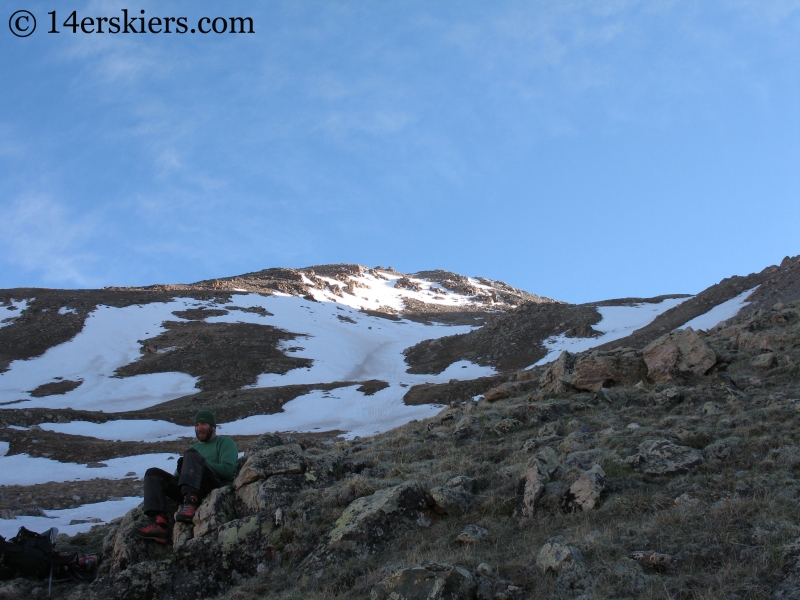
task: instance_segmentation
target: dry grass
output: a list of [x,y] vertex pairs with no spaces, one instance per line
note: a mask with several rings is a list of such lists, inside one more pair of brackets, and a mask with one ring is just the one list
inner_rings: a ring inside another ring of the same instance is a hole
[[[542,499],[539,512],[531,520],[514,517],[518,478],[537,449],[531,442],[544,423],[529,420],[507,433],[497,433],[494,426],[504,418],[523,414],[532,400],[526,396],[493,403],[468,403],[449,410],[456,418],[437,417],[409,424],[374,438],[341,443],[337,449],[347,461],[369,465],[357,475],[348,474],[328,489],[303,493],[293,508],[306,519],[292,523],[295,538],[303,538],[309,551],[321,541],[343,509],[342,498],[358,497],[406,480],[416,480],[428,489],[461,474],[477,480],[477,501],[465,514],[430,515],[428,528],[410,522],[398,528],[391,540],[368,555],[332,565],[322,581],[296,567],[303,556],[290,560],[284,555],[280,568],[246,582],[224,598],[364,598],[375,584],[397,567],[434,561],[458,565],[475,572],[481,562],[495,567],[498,577],[519,586],[532,598],[571,598],[579,595],[535,567],[539,549],[553,537],[578,548],[594,581],[593,598],[693,599],[762,599],[769,596],[783,576],[785,546],[800,536],[800,482],[800,431],[797,427],[800,386],[784,372],[771,379],[758,373],[763,382],[743,396],[733,396],[711,376],[684,388],[686,399],[676,406],[647,406],[648,390],[620,389],[620,400],[611,405],[584,394],[548,397],[560,407],[564,434],[585,430],[590,438],[583,449],[600,449],[607,482],[599,510],[568,515],[557,510],[558,503]],[[687,474],[650,477],[623,462],[644,439],[662,437],[702,450],[717,441],[735,438],[724,458],[713,457]],[[649,571],[629,558],[632,551],[649,550],[675,557],[673,567]],[[490,539],[472,546],[457,546],[453,539],[469,523],[489,529]],[[465,414],[478,419],[471,438],[454,440],[453,425]],[[742,380],[752,377],[746,357],[729,370]],[[702,410],[707,401],[715,403],[721,412],[709,415]],[[562,475],[567,486],[579,474],[571,469]],[[545,442],[556,449],[564,437]]]

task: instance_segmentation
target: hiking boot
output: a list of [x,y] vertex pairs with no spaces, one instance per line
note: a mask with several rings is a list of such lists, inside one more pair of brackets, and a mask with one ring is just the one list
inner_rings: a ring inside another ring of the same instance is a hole
[[93,571],[97,569],[98,565],[99,559],[98,555],[94,554],[80,554],[77,555],[73,564],[80,570]]
[[143,527],[139,528],[134,531],[134,535],[142,539],[147,539],[162,543],[167,543],[170,538],[166,516],[158,515],[152,523]]
[[191,494],[184,495],[183,503],[175,516],[176,521],[183,522],[192,522],[200,502],[198,496]]

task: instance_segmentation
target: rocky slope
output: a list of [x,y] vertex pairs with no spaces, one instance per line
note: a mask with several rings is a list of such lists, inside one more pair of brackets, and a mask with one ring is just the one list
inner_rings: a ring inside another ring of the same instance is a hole
[[[800,514],[796,505],[800,444],[795,425],[800,406],[800,260],[796,257],[756,275],[727,280],[666,312],[632,335],[581,353],[563,353],[556,362],[523,371],[536,356],[528,347],[559,333],[591,337],[603,303],[575,307],[554,303],[526,304],[491,318],[488,325],[447,344],[459,351],[440,357],[427,341],[406,351],[410,367],[433,370],[462,353],[503,366],[500,374],[474,380],[413,386],[405,393],[408,403],[436,401],[450,405],[439,414],[366,439],[336,440],[329,435],[269,434],[240,440],[248,448],[235,485],[210,497],[194,527],[174,529],[173,548],[152,548],[129,537],[141,515],[137,512],[61,543],[103,551],[102,575],[92,585],[57,587],[56,596],[76,598],[529,598],[536,597],[737,598],[796,597],[800,594]],[[705,332],[677,327],[758,285],[752,302],[735,317]],[[20,426],[76,418],[67,411],[7,409],[1,418]],[[15,453],[53,442],[41,431],[1,430]],[[18,579],[0,588],[0,597],[36,596],[35,583]],[[219,411],[226,406],[253,406],[238,396],[201,392],[203,400],[217,399]],[[178,398],[175,415],[193,406]],[[0,490],[9,504],[12,489]],[[93,412],[100,421],[110,415]]]

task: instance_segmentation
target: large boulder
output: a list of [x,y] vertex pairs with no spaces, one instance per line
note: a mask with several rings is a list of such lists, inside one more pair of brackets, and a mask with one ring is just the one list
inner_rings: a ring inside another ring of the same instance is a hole
[[476,499],[474,494],[475,484],[475,480],[471,478],[463,476],[459,476],[451,479],[443,486],[432,488],[428,493],[426,498],[428,503],[437,514],[442,514],[464,513],[473,505]]
[[703,462],[703,456],[701,452],[690,447],[676,445],[671,441],[663,439],[648,439],[639,444],[637,453],[625,459],[626,463],[649,474],[659,475],[668,474],[685,473]]
[[536,502],[540,499],[551,476],[559,466],[559,459],[557,453],[550,447],[545,447],[529,460],[525,471],[518,483],[517,492],[517,503],[514,515],[525,518],[530,518],[535,514]]
[[141,562],[165,559],[172,553],[172,548],[166,544],[157,544],[135,537],[134,531],[150,522],[151,518],[144,514],[142,505],[130,511],[124,516],[111,522],[103,541],[102,553],[103,559],[100,564],[99,573],[115,572],[123,570]]
[[165,553],[164,557],[145,560],[99,576],[90,586],[79,586],[68,596],[68,600],[104,600],[110,598],[126,600],[138,600],[143,598],[153,600],[190,600],[214,595],[244,577],[254,575],[269,562],[273,553],[269,541],[272,530],[271,520],[256,515],[241,519],[236,519],[225,524],[203,536],[190,539],[174,552],[170,546],[150,543],[151,547],[161,548]]
[[476,416],[469,415],[465,415],[457,422],[453,431],[453,437],[457,440],[463,440],[472,437],[477,431],[477,426],[479,422]]
[[246,459],[253,455],[258,454],[275,447],[286,444],[286,440],[274,433],[264,433],[251,443],[246,453]]
[[425,491],[419,483],[411,481],[378,491],[371,495],[356,499],[347,507],[328,535],[327,547],[357,547],[363,545],[371,545],[388,533],[394,522],[405,516],[410,516],[419,510],[427,507]]
[[293,475],[273,475],[269,479],[257,481],[245,485],[235,491],[235,505],[237,514],[241,516],[262,513],[273,513],[275,509],[289,505],[301,490],[306,480],[304,473]]
[[518,482],[517,493],[517,505],[515,509],[515,516],[526,518],[530,518],[535,514],[536,504],[544,492],[546,484],[550,481],[549,476],[543,472],[539,465],[534,461],[530,461],[523,475]]
[[474,600],[479,581],[468,571],[460,567],[441,563],[427,563],[421,566],[406,567],[395,571],[375,586],[370,595],[370,600]]
[[647,367],[647,376],[652,382],[661,383],[686,380],[694,376],[703,376],[716,362],[716,356],[714,352],[702,337],[695,332],[691,327],[674,331],[655,340],[645,347],[642,353]]
[[536,557],[536,565],[541,571],[555,575],[559,584],[569,589],[582,590],[592,587],[593,581],[584,564],[580,551],[575,547],[564,544],[557,540],[553,540],[543,545]]
[[545,446],[533,456],[533,461],[540,467],[541,471],[549,477],[558,469],[560,462],[557,452],[552,448],[548,446]]
[[600,465],[595,464],[592,468],[582,474],[572,485],[564,498],[563,505],[564,510],[569,512],[594,510],[598,507],[600,496],[605,486],[605,474]]
[[303,472],[305,468],[305,462],[302,447],[298,444],[286,444],[273,447],[250,455],[238,475],[234,483],[234,489],[238,490],[245,485],[261,479],[265,479],[274,475],[287,474],[298,474]]
[[524,392],[527,386],[525,382],[507,382],[489,389],[483,394],[484,399],[491,402],[519,395]]
[[202,502],[198,508],[193,520],[194,527],[193,536],[198,537],[206,535],[210,532],[216,530],[222,525],[237,518],[234,506],[234,495],[232,486],[225,486],[213,490]]
[[537,555],[536,562],[537,567],[544,572],[558,573],[563,571],[571,564],[579,563],[583,561],[583,557],[578,549],[572,546],[566,545],[554,540],[544,544]]
[[539,380],[541,389],[545,391],[552,391],[559,392],[570,388],[572,377],[573,369],[575,365],[575,356],[567,351],[563,351],[556,360],[548,367]]
[[477,544],[489,537],[490,532],[486,529],[471,523],[465,527],[454,540],[456,544],[463,545],[472,545]]
[[578,389],[597,392],[604,387],[612,387],[616,385],[634,385],[643,379],[647,374],[647,366],[640,353],[629,347],[608,352],[596,351],[581,356],[574,365],[571,382],[572,386]]
[[173,550],[176,551],[183,547],[190,540],[194,538],[194,524],[192,523],[176,521],[174,524],[172,536]]

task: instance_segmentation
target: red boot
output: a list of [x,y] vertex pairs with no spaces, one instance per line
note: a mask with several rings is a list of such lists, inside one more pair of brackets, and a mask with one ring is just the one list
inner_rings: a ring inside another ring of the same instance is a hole
[[167,543],[170,538],[166,516],[162,515],[157,515],[153,523],[149,524],[134,531],[134,535],[142,539],[147,539],[155,541],[159,543]]
[[188,494],[184,496],[184,502],[175,516],[176,521],[183,522],[192,522],[195,514],[200,503],[199,498],[193,494]]

